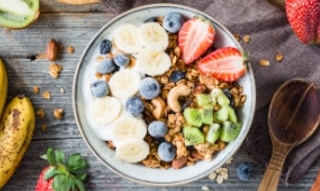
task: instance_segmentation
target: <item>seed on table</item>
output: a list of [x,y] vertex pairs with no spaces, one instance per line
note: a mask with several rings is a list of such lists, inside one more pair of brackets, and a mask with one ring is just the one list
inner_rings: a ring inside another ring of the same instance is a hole
[[204,185],[203,187],[202,185],[202,190],[205,191],[209,191],[210,190],[208,186]]
[[263,59],[259,61],[260,66],[269,66],[270,64],[271,63],[267,60]]
[[245,43],[249,43],[250,39],[250,36],[249,35],[245,35],[243,36],[243,40]]
[[277,62],[278,61],[279,62],[283,60],[284,56],[282,53],[277,53],[275,58]]
[[209,175],[209,179],[212,180],[213,180],[217,177],[217,173],[215,172],[211,172]]
[[37,94],[41,91],[40,90],[39,86],[34,86],[33,88],[33,92],[36,94]]
[[50,92],[48,91],[44,91],[42,95],[43,97],[44,98],[48,100],[50,100],[51,96]]

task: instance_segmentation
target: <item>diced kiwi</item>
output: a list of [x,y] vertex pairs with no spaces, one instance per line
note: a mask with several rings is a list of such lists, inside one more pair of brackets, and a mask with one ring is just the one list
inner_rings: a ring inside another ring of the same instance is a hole
[[236,123],[234,122],[228,121],[224,121],[222,127],[222,129],[220,138],[222,141],[229,142],[236,139],[238,136],[241,130],[241,124],[237,122]]
[[214,112],[213,116],[214,122],[221,123],[224,121],[228,120],[229,114],[229,110],[227,106],[222,106],[219,110]]
[[232,122],[238,122],[238,120],[236,112],[231,106],[226,106],[228,109],[228,120]]
[[213,144],[214,143],[220,138],[221,133],[222,129],[220,125],[221,124],[216,123],[212,123],[210,126],[208,131],[206,135],[206,141],[208,141],[208,142]]
[[205,106],[203,106],[202,111],[202,123],[204,124],[211,125],[213,122],[213,106],[209,105]]
[[222,89],[221,89],[217,87],[218,88],[214,88],[211,92],[211,95],[213,99],[216,99],[216,102],[221,106],[228,105],[230,104],[230,100],[225,94]]
[[192,127],[186,126],[184,127],[183,128],[183,133],[185,140],[185,145],[188,146],[194,145],[197,144],[201,144],[205,142],[205,137],[203,133],[199,128],[195,127]]
[[27,27],[29,25],[37,19],[39,15],[39,0],[0,0],[0,25],[11,29],[19,29]]
[[187,123],[193,126],[200,127],[202,124],[202,111],[199,109],[188,107],[184,110],[183,114],[185,118]]
[[215,99],[211,99],[213,98],[209,95],[211,94],[197,94],[196,97],[196,101],[199,107],[200,105],[201,107],[207,105],[215,105]]

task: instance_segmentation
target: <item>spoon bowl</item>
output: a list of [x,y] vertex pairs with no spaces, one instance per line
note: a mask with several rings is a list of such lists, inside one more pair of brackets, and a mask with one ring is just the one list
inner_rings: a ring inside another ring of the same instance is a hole
[[320,93],[317,87],[312,82],[298,78],[289,80],[279,87],[273,96],[269,107],[268,116],[269,133],[273,147],[272,155],[270,160],[268,166],[258,190],[260,191],[277,190],[277,186],[280,178],[284,162],[286,157],[291,150],[309,138],[319,126],[320,122]]

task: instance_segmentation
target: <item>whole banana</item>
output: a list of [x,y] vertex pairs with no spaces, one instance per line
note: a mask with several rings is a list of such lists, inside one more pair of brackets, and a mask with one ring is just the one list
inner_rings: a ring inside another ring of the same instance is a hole
[[19,164],[26,151],[33,136],[34,131],[35,127],[35,115],[33,107],[31,102],[29,98],[23,95],[20,95],[13,98],[8,104],[5,108],[0,123],[0,190],[12,176]]
[[8,78],[6,70],[4,64],[1,59],[0,57],[0,119],[2,114],[2,113],[6,100],[8,88]]

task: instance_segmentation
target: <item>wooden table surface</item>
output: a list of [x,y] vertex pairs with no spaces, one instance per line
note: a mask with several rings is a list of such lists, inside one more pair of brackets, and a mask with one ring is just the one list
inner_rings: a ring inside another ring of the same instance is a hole
[[[88,171],[89,175],[85,187],[90,191],[115,190],[201,190],[204,185],[212,190],[231,190],[242,191],[257,190],[265,169],[261,164],[255,164],[254,175],[249,181],[242,181],[237,178],[236,168],[240,162],[254,162],[241,148],[236,154],[231,164],[225,165],[229,170],[229,179],[220,184],[206,177],[192,183],[176,187],[150,187],[127,180],[112,172],[100,163],[90,151],[83,140],[78,130],[73,113],[72,100],[72,87],[73,79],[78,60],[88,42],[100,28],[116,15],[109,13],[104,13],[102,6],[97,4],[82,6],[69,6],[58,3],[54,0],[42,0],[41,5],[41,14],[39,19],[27,29],[21,30],[10,30],[0,27],[0,55],[6,66],[9,77],[9,89],[8,100],[19,93],[25,93],[30,97],[36,110],[42,108],[46,113],[45,119],[37,119],[36,128],[33,139],[19,167],[12,178],[2,190],[7,191],[30,191],[34,189],[39,173],[47,163],[38,157],[44,153],[48,147],[65,151],[67,155],[78,151],[88,160],[89,166]],[[31,54],[44,53],[47,41],[53,37],[65,47],[73,46],[75,50],[74,54],[67,53],[66,48],[56,62],[64,67],[59,78],[53,79],[49,74],[49,66],[51,62],[46,59],[37,59],[32,61],[26,57]],[[318,170],[318,165],[314,165],[301,180],[294,184],[287,186],[280,182],[278,191],[297,190],[301,191],[310,189]],[[65,114],[62,120],[54,119],[53,108],[64,108]],[[51,93],[51,99],[47,100],[42,97],[42,93],[47,90]],[[36,95],[33,91],[34,86],[40,86],[40,93]],[[41,125],[47,125],[47,130],[41,130]],[[59,92],[62,87],[66,93]]]

